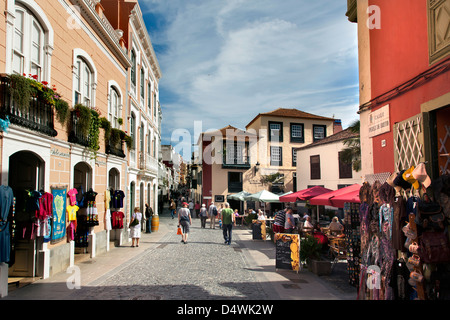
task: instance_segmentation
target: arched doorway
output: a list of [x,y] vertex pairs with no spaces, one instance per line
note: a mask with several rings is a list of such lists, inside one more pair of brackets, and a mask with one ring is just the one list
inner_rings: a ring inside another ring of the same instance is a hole
[[14,251],[11,252],[11,257],[9,273],[10,276],[15,276],[32,277],[36,276],[38,267],[37,242],[31,237],[33,226],[33,214],[26,210],[27,200],[30,192],[42,190],[45,188],[45,162],[36,153],[29,151],[20,151],[10,156],[9,161],[8,184],[12,189],[16,199],[15,216],[16,226],[17,230],[26,230],[25,233],[21,232],[16,233]]
[[77,189],[81,187],[83,191],[84,192],[85,192],[91,188],[92,188],[92,169],[90,165],[85,162],[80,162],[75,165],[74,170],[73,183],[73,187]]

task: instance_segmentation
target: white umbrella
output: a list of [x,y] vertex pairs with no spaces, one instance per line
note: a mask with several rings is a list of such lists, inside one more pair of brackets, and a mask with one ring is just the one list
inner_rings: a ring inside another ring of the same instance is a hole
[[280,202],[279,200],[279,196],[266,190],[263,190],[259,192],[254,194],[251,194],[246,197],[245,196],[245,200],[250,200],[264,202],[270,202],[268,203],[275,202]]
[[247,200],[244,198],[251,194],[250,193],[245,191],[241,191],[241,192],[234,194],[229,195],[228,194],[227,199],[243,201]]

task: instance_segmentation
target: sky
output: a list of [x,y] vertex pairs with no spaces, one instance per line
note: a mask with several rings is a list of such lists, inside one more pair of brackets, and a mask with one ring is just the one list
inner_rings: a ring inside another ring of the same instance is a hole
[[171,144],[175,147],[183,140],[195,143],[199,133],[231,125],[242,130],[259,113],[272,111],[279,108],[294,108],[317,115],[341,119],[344,129],[357,119],[358,101],[357,26],[346,19],[347,2],[343,0],[324,0],[318,1],[298,0],[139,0],[143,15],[162,73],[159,85],[159,98],[163,114],[161,138],[163,144]]

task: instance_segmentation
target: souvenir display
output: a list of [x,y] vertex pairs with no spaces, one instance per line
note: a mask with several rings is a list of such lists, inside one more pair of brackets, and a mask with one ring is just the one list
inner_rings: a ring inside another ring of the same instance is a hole
[[[449,209],[450,187],[449,175],[444,175],[432,182],[425,170],[425,164],[421,163],[393,174],[382,185],[378,180],[371,185],[365,181],[360,190],[359,223],[361,263],[358,285],[358,300],[433,300],[450,298],[450,279],[449,275],[450,259],[450,246],[448,230],[450,219]],[[346,203],[346,237],[351,254],[355,249],[349,247],[354,243],[351,230],[352,206]],[[354,270],[353,256],[349,253],[348,264],[349,272]],[[353,283],[352,272],[349,279]]]

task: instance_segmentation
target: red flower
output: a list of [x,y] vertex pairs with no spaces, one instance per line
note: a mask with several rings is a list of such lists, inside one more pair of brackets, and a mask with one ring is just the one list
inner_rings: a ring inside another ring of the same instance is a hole
[[38,78],[38,75],[34,75],[31,77],[35,80],[39,79]]
[[48,82],[46,81],[42,81],[41,83],[46,86],[48,85]]

